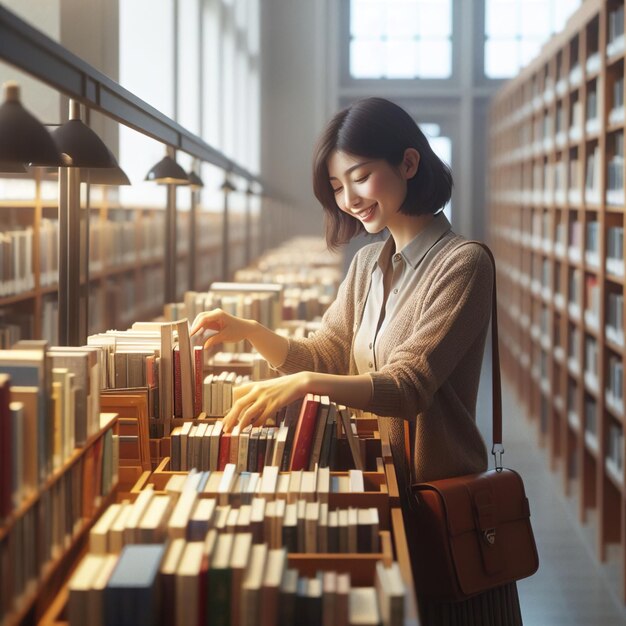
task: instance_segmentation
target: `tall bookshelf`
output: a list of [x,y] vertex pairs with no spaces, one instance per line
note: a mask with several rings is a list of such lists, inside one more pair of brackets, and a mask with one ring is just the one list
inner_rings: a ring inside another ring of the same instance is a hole
[[626,601],[626,476],[624,432],[624,275],[623,234],[626,203],[624,193],[624,73],[625,53],[623,0],[586,0],[561,32],[546,44],[536,59],[499,91],[492,105],[490,144],[490,199],[491,239],[499,264],[500,306],[503,369],[537,428],[540,447],[545,449],[551,469],[560,473],[564,492],[576,498],[580,523],[593,525],[598,560],[607,561],[610,546],[620,546],[621,594]]
[[117,415],[112,413],[100,413],[100,429],[89,437],[84,446],[75,448],[61,466],[49,474],[0,524],[0,571],[2,583],[0,590],[0,623],[4,626],[26,623],[35,623],[41,616],[84,547],[91,528],[100,515],[115,499],[117,487],[117,468],[114,468],[113,433],[117,433]]

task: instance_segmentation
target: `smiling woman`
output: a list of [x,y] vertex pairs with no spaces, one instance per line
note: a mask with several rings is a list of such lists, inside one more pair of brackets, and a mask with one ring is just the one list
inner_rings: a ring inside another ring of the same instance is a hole
[[[418,540],[411,528],[408,484],[479,472],[487,468],[486,449],[475,422],[476,398],[486,335],[490,319],[493,272],[491,262],[482,246],[454,234],[442,210],[451,196],[452,178],[449,168],[434,154],[427,140],[408,113],[396,105],[378,97],[358,101],[331,118],[314,151],[313,189],[325,212],[328,247],[336,247],[364,230],[375,234],[388,228],[389,239],[365,246],[356,255],[334,301],[328,309],[317,332],[305,339],[284,338],[255,322],[233,317],[220,310],[202,314],[193,323],[192,334],[210,328],[218,331],[205,345],[247,339],[283,376],[236,389],[234,405],[224,419],[225,429],[262,424],[280,408],[308,393],[328,396],[335,402],[377,414],[381,435],[390,441],[411,553],[417,553],[411,543]],[[455,625],[505,626],[521,624],[517,589],[513,583],[460,603],[444,604],[421,598],[422,625],[444,624]],[[405,423],[409,432],[410,458],[405,454]],[[413,567],[429,567],[416,561]]]

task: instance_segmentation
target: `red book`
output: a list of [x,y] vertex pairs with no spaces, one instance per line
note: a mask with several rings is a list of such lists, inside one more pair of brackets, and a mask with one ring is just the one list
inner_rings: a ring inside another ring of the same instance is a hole
[[195,346],[193,351],[194,373],[194,411],[196,417],[202,412],[202,396],[204,373],[203,369],[204,357],[204,350],[203,346]]
[[317,420],[317,415],[320,402],[320,397],[312,394],[307,394],[304,399],[298,419],[293,442],[290,470],[295,471],[308,469],[309,458],[313,441],[313,436]]
[[225,467],[229,463],[230,451],[231,432],[226,433],[222,432],[220,439],[218,459],[218,471],[223,471]]
[[177,345],[175,346],[173,352],[174,385],[174,417],[178,418],[182,418],[182,392],[181,373],[180,352]]

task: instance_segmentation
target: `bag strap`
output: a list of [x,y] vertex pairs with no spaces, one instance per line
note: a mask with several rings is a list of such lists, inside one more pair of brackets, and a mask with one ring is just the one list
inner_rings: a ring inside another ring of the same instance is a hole
[[478,241],[471,241],[470,243],[475,243],[481,246],[487,254],[491,262],[493,269],[492,312],[491,322],[492,334],[492,395],[493,399],[492,412],[492,453],[495,459],[495,466],[498,471],[502,471],[502,456],[504,452],[504,448],[502,444],[502,403],[501,378],[498,339],[497,306],[496,269],[495,259],[491,250],[486,244]]
[[[502,443],[502,403],[501,380],[498,339],[497,306],[496,271],[496,266],[493,254],[489,247],[482,242],[474,240],[467,240],[460,245],[476,244],[481,246],[487,254],[491,262],[493,270],[492,305],[491,323],[492,347],[492,448],[491,452],[495,460],[495,470],[502,471],[502,457],[504,450]],[[410,476],[410,446],[405,440],[405,459]],[[408,479],[408,486],[412,482]]]
[[[477,244],[487,253],[493,269],[493,285],[491,299],[491,367],[492,381],[491,386],[493,399],[491,429],[492,444],[491,451],[495,460],[495,468],[497,472],[502,472],[502,457],[504,450],[502,443],[502,384],[500,374],[500,351],[498,347],[498,311],[496,281],[496,262],[490,248],[483,242],[470,239],[460,245]],[[407,481],[406,488],[410,491],[411,480],[410,476],[411,458],[410,447],[407,440],[408,434],[404,428],[400,448],[403,452],[406,465]],[[393,452],[395,441],[399,442],[395,432],[389,432],[386,436],[389,440]],[[409,502],[413,502],[415,498],[409,498]]]

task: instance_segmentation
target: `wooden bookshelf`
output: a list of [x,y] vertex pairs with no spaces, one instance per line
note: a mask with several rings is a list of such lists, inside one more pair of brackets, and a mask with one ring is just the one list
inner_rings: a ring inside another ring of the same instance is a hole
[[[101,191],[90,202],[89,237],[89,315],[87,335],[111,328],[124,329],[137,319],[151,319],[159,315],[163,308],[165,212],[163,208],[125,207],[115,200],[106,187],[91,185]],[[2,321],[19,325],[22,338],[47,338],[55,343],[58,323],[55,310],[58,290],[58,268],[55,249],[58,241],[58,203],[50,198],[50,188],[42,200],[42,184],[50,184],[38,168],[34,168],[30,176],[20,175],[20,184],[29,183],[24,189],[34,189],[32,197],[16,199],[0,198],[0,230],[28,233],[28,265],[32,268],[23,279],[23,287],[8,288],[10,293],[2,294],[5,277],[0,276],[0,310]],[[196,289],[207,289],[212,282],[222,279],[221,271],[222,243],[219,239],[223,214],[198,208],[196,218],[196,228],[191,232],[188,212],[179,211],[177,270],[177,291],[181,298],[186,290],[195,287],[188,284],[190,238],[193,237],[197,256]],[[234,271],[244,266],[244,252],[247,247],[259,248],[259,241],[247,242],[239,236],[231,241],[231,265]]]
[[[85,544],[90,528],[106,508],[116,500],[117,483],[114,479],[107,494],[93,494],[94,502],[85,502],[85,490],[73,504],[72,513],[78,514],[72,523],[71,532],[65,532],[60,542],[53,537],[49,548],[50,558],[43,558],[48,550],[40,544],[44,526],[55,527],[53,512],[60,506],[54,499],[63,497],[59,493],[67,490],[67,486],[58,486],[67,477],[73,486],[81,481],[69,475],[74,472],[84,473],[85,459],[101,441],[107,431],[117,432],[117,414],[101,413],[101,429],[88,438],[84,446],[75,450],[72,455],[39,486],[37,492],[23,502],[0,526],[0,564],[4,591],[9,577],[15,575],[15,564],[11,558],[18,549],[21,558],[25,545],[20,546],[20,537],[25,541],[27,528],[32,524],[25,519],[32,516],[36,536],[31,538],[31,546],[37,545],[37,554],[33,557],[38,567],[19,595],[10,595],[2,600],[8,604],[0,604],[0,625],[10,626],[38,619],[54,596],[59,590]],[[103,456],[95,461],[94,469],[102,472]],[[63,498],[62,503],[66,508],[64,515],[68,516],[67,503]],[[72,519],[64,517],[66,525]]]
[[503,369],[536,427],[540,447],[545,449],[551,468],[561,474],[564,492],[577,498],[579,522],[596,524],[596,555],[601,562],[606,561],[609,544],[621,546],[621,593],[626,601],[626,474],[624,434],[624,277],[623,234],[626,203],[624,193],[624,0],[586,0],[560,33],[546,44],[537,58],[498,92],[491,109],[490,159],[490,204],[491,238],[499,266],[500,318]]
[[[387,564],[397,560],[407,591],[405,601],[405,625],[417,626],[419,621],[406,533],[402,514],[397,502],[398,489],[394,472],[389,472],[390,456],[385,460],[380,456],[376,465],[378,471],[364,472],[365,491],[360,493],[329,493],[329,509],[354,507],[359,508],[376,507],[379,512],[380,551],[373,553],[306,553],[290,552],[288,556],[288,566],[298,570],[301,576],[313,576],[319,571],[349,572],[353,586],[372,586],[374,582],[376,563],[382,561]],[[124,499],[133,502],[144,489],[153,489],[156,495],[164,495],[167,483],[174,474],[188,475],[184,472],[169,471],[169,457],[163,457],[153,471],[144,471]],[[47,609],[39,621],[39,626],[66,626],[68,622],[67,608],[69,596],[67,585],[71,573],[67,573],[66,582],[49,602]],[[373,417],[364,419],[364,431],[371,430]],[[383,443],[378,449],[383,455],[390,454],[388,444]],[[200,492],[198,498],[212,498],[212,495]],[[331,471],[332,476],[346,473]]]

